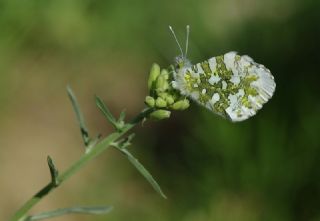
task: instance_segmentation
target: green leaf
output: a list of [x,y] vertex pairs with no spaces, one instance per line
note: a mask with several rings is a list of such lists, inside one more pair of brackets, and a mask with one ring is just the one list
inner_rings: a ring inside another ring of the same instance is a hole
[[51,157],[49,155],[47,158],[47,162],[50,170],[51,178],[51,182],[55,187],[59,185],[58,176],[58,171],[55,166]]
[[74,94],[70,86],[67,86],[67,89],[68,95],[70,99],[74,110],[76,114],[77,120],[78,120],[81,132],[81,133],[85,146],[88,146],[90,142],[90,139],[87,127],[86,127],[83,115],[81,111],[75,95]]
[[117,131],[122,131],[125,125],[125,121],[124,121],[126,114],[124,109],[123,111],[121,111],[118,121],[116,123],[116,127]]
[[126,155],[128,159],[135,167],[145,178],[151,185],[154,189],[157,192],[164,198],[166,199],[167,198],[165,194],[162,191],[160,186],[159,185],[152,176],[138,160],[130,153],[127,149],[119,147],[117,147],[115,148],[119,150],[125,155]]
[[113,143],[112,146],[116,147],[117,148],[124,149],[131,145],[131,142],[132,140],[135,136],[135,134],[133,133],[131,134],[125,138],[123,138],[119,140],[118,141]]
[[98,134],[96,138],[90,140],[90,142],[88,146],[87,147],[85,152],[88,153],[95,147],[100,140],[101,138],[101,134]]
[[88,214],[99,215],[108,213],[114,208],[111,206],[97,206],[95,207],[78,207],[64,208],[51,211],[47,212],[40,213],[32,216],[28,216],[28,217],[23,220],[25,221],[34,221],[52,218],[59,216],[75,213],[82,214]]
[[117,129],[118,125],[117,126],[117,121],[111,113],[110,111],[102,100],[97,96],[95,96],[96,102],[97,107],[98,107],[103,114],[110,123]]
[[125,118],[126,115],[125,110],[122,110],[119,117],[118,122],[122,122],[121,121],[123,122]]

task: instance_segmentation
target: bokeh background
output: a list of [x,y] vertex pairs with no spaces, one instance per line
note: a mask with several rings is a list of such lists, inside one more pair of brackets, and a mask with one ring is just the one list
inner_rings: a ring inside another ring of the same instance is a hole
[[270,69],[275,76],[277,87],[275,95],[255,117],[242,123],[233,124],[216,116],[195,104],[186,112],[175,112],[169,120],[158,122],[149,122],[135,130],[137,135],[131,150],[150,171],[161,185],[169,199],[163,200],[121,154],[110,149],[61,186],[33,209],[32,213],[76,205],[112,205],[116,208],[107,216],[86,216],[74,215],[53,219],[59,221],[115,220],[192,221],[319,221],[320,217],[320,79],[319,67],[320,57],[320,2],[312,0],[214,0],[158,1],[146,0],[128,1],[68,0],[42,1],[0,0],[0,219],[5,220],[26,200],[50,180],[45,157],[51,155],[60,169],[65,169],[81,155],[83,150],[79,129],[65,90],[68,83],[72,86],[83,109],[91,134],[108,134],[112,130],[95,106],[93,97],[96,93],[106,101],[113,113],[117,114],[125,108],[130,118],[143,109],[148,71],[154,61],[166,68],[179,52],[173,39],[168,30],[169,24],[175,27],[178,36],[183,43],[186,23],[191,25],[190,53],[189,57],[194,63],[233,50],[249,55]]

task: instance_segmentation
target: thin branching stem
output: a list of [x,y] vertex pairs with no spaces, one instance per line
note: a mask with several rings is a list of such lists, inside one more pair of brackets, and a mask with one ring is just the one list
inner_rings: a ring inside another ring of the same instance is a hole
[[61,173],[57,178],[59,185],[55,186],[52,181],[45,186],[37,193],[22,205],[22,207],[13,215],[9,221],[23,221],[27,216],[27,214],[31,208],[32,208],[47,195],[69,178],[73,175],[91,160],[102,153],[104,151],[109,148],[111,144],[115,142],[135,126],[139,123],[153,111],[152,109],[145,109],[138,115],[129,123],[124,126],[123,130],[113,133],[108,136],[98,143],[89,151],[83,155],[80,159],[75,162],[65,171]]

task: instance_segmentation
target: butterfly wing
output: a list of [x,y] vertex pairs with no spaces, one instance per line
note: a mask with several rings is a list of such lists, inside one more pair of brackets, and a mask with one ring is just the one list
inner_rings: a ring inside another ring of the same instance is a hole
[[241,56],[234,52],[229,52],[224,55],[211,58],[195,65],[181,68],[174,73],[174,79],[173,86],[181,92],[181,94],[185,95],[217,114],[231,120],[232,122],[242,121],[254,115],[272,96],[275,90],[276,84],[270,70],[262,65],[255,62],[247,55]]

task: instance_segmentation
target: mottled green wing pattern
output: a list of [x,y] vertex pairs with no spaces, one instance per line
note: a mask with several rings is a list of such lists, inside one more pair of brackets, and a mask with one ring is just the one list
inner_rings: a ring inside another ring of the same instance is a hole
[[255,62],[248,55],[241,56],[234,52],[229,52],[224,55],[211,58],[205,61],[189,67],[184,67],[180,68],[174,72],[174,80],[172,84],[175,89],[179,90],[181,94],[185,95],[217,114],[228,119],[235,122],[244,120],[254,115],[273,95],[276,86],[274,78],[268,69],[262,65]]

